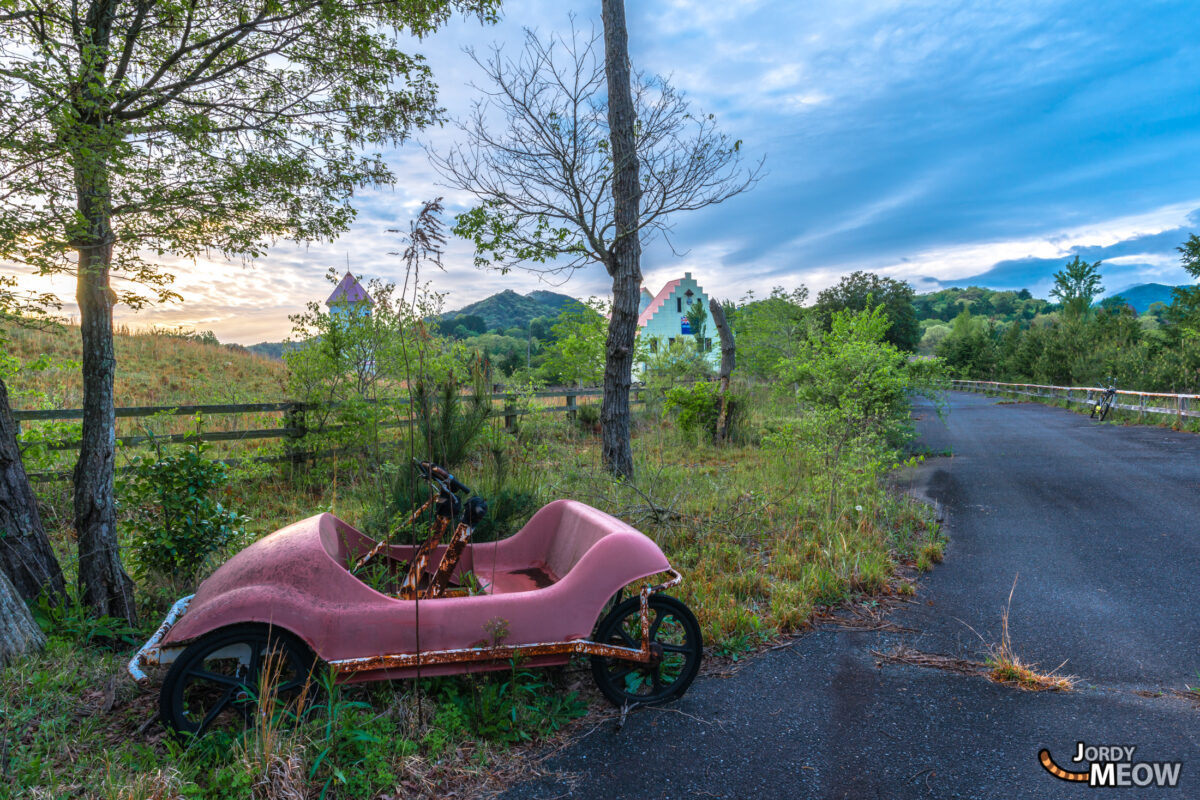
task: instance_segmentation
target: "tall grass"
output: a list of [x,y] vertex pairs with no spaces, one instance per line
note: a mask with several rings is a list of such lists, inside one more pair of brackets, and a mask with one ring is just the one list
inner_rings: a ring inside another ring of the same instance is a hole
[[[899,461],[895,453],[879,446],[842,446],[835,456],[777,432],[806,411],[765,390],[750,399],[737,442],[715,447],[704,433],[685,433],[660,412],[638,414],[634,437],[635,480],[611,479],[600,463],[598,436],[592,427],[551,414],[524,413],[513,432],[494,419],[456,473],[486,498],[513,498],[502,534],[518,528],[540,505],[562,496],[582,500],[627,521],[657,542],[685,580],[674,592],[694,609],[714,655],[738,657],[777,636],[805,629],[819,610],[856,597],[906,590],[896,578],[909,567],[928,567],[940,559],[942,539],[930,511],[885,489],[884,475]],[[496,675],[429,680],[419,707],[408,683],[328,688],[319,707],[292,724],[276,713],[260,713],[243,736],[234,740],[207,739],[181,750],[168,744],[156,726],[142,727],[155,710],[156,696],[122,681],[119,671],[129,651],[84,645],[70,631],[57,631],[45,653],[26,659],[0,674],[0,686],[13,784],[0,794],[16,797],[295,797],[438,796],[464,781],[482,786],[507,768],[504,747],[549,736],[583,708],[573,691],[592,691],[570,671],[512,669]],[[329,460],[298,469],[261,466],[238,473],[221,502],[250,516],[253,537],[319,511],[330,510],[357,526],[380,518],[380,464]],[[70,553],[70,496],[41,487],[56,543],[64,555]],[[138,587],[149,626],[173,598],[152,586]],[[111,705],[103,694],[111,678],[118,689]]]

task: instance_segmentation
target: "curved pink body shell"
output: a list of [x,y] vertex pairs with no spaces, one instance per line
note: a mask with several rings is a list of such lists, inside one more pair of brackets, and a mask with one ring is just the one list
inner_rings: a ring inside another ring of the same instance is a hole
[[[588,638],[606,601],[618,590],[637,580],[669,569],[668,560],[653,541],[625,523],[585,504],[561,499],[542,508],[516,535],[498,542],[468,545],[455,573],[471,570],[487,588],[485,594],[414,601],[397,599],[379,593],[349,573],[345,566],[370,549],[376,542],[331,514],[316,515],[274,532],[238,553],[201,584],[188,609],[160,643],[165,647],[181,645],[215,629],[242,622],[270,623],[300,636],[325,661],[418,651],[418,614],[421,652],[493,645],[519,645]],[[479,664],[430,666],[423,675],[489,668]],[[390,557],[407,561],[412,546],[389,546]],[[380,673],[354,678],[399,677],[406,672]],[[552,656],[537,663],[566,660]],[[437,549],[432,564],[442,556]]]

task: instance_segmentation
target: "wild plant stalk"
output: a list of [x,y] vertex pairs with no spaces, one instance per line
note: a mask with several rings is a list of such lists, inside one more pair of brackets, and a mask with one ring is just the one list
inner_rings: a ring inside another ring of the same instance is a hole
[[1057,668],[1047,673],[1040,672],[1037,664],[1025,664],[1017,655],[1012,644],[1009,627],[1011,604],[1018,576],[1015,576],[1009,596],[1001,615],[1001,640],[990,646],[987,662],[990,669],[989,676],[996,682],[1016,685],[1020,688],[1035,691],[1049,690],[1056,691],[1070,691],[1078,680],[1074,676],[1058,675],[1058,671],[1067,663],[1065,659]]
[[[421,286],[420,281],[420,268],[426,262],[443,270],[441,259],[446,240],[440,216],[443,210],[440,197],[424,204],[417,218],[411,222],[405,239],[406,247],[400,255],[405,265],[405,277],[401,297],[407,302],[409,287],[412,286],[412,298],[409,310],[416,348],[415,355],[421,380],[426,376],[426,361],[424,324],[419,315]],[[416,432],[414,428],[415,414],[410,410],[415,408],[416,398],[413,392],[412,360],[410,356],[407,336],[402,336],[401,345],[406,387],[409,394],[409,461],[415,460]],[[421,683],[420,600],[420,576],[418,576],[418,591],[414,601],[414,627],[416,662],[414,686],[418,707],[418,719],[423,716]],[[418,545],[415,525],[412,540],[414,553]],[[432,452],[432,440],[427,445],[427,452]],[[395,234],[401,231],[391,230]]]

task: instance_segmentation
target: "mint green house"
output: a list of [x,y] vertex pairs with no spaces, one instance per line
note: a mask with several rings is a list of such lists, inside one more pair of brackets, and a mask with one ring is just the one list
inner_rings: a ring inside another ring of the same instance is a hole
[[[695,340],[686,316],[688,308],[698,300],[702,303],[707,314],[709,297],[688,271],[683,277],[669,282],[654,296],[643,286],[641,292],[640,313],[638,322],[640,339],[649,343],[652,352],[680,338]],[[703,349],[708,359],[715,364],[719,359],[718,349],[712,346],[712,337],[716,334],[710,319],[706,319],[703,334]]]

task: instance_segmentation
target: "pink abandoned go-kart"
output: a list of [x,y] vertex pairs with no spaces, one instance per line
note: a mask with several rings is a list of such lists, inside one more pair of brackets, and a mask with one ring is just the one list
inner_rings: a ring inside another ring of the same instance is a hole
[[[593,675],[602,693],[617,705],[656,704],[682,696],[697,674],[702,658],[702,638],[696,618],[682,602],[659,592],[682,580],[653,540],[619,520],[577,501],[557,500],[545,506],[515,535],[497,542],[471,544],[471,532],[487,510],[481,498],[459,499],[471,492],[444,469],[421,461],[416,466],[432,488],[429,500],[412,514],[411,523],[433,508],[435,521],[428,537],[418,547],[375,541],[327,512],[305,519],[266,536],[234,556],[201,584],[195,595],[177,601],[156,633],[130,661],[129,671],[140,683],[147,665],[171,664],[159,695],[163,725],[177,733],[201,734],[225,714],[248,718],[267,661],[275,692],[283,700],[299,693],[320,659],[341,682],[354,682],[463,673],[508,668],[515,658],[525,666],[563,665],[574,654],[590,656]],[[619,593],[630,584],[664,572],[671,578],[622,601]]]

